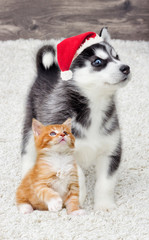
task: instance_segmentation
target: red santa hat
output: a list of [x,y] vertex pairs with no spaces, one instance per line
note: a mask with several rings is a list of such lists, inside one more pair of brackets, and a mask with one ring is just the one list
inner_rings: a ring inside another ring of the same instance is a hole
[[97,34],[93,32],[87,32],[82,34],[65,39],[57,45],[57,58],[58,62],[61,72],[61,78],[64,80],[68,80],[72,78],[72,73],[69,69],[74,58],[78,56],[84,49],[94,44],[98,43],[102,41],[102,38]]

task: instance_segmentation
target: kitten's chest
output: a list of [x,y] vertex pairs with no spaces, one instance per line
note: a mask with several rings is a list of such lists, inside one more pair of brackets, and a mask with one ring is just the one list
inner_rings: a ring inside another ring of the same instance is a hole
[[71,182],[71,178],[70,173],[69,171],[65,171],[61,170],[62,171],[58,171],[56,175],[56,180],[55,178],[52,182],[52,187],[55,191],[59,193],[59,195],[63,198],[68,192],[68,188]]
[[55,154],[51,156],[48,160],[49,164],[54,172],[57,172],[57,175],[61,177],[64,175],[66,175],[70,172],[73,167],[73,162],[74,164],[73,160],[74,160],[72,155]]
[[71,179],[71,171],[73,170],[74,166],[73,160],[73,156],[62,156],[58,154],[55,154],[52,159],[49,159],[49,163],[51,166],[51,170],[55,172],[56,174],[56,175],[52,182],[52,188],[59,193],[62,198],[65,194],[66,194],[68,190],[68,186],[69,186],[72,180]]

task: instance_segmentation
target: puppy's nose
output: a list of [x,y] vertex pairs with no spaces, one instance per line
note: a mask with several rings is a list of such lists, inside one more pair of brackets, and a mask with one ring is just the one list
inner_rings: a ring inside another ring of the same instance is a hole
[[120,70],[123,74],[128,75],[130,72],[130,67],[127,65],[122,65],[120,68]]
[[60,136],[64,137],[65,135],[65,133],[61,133]]

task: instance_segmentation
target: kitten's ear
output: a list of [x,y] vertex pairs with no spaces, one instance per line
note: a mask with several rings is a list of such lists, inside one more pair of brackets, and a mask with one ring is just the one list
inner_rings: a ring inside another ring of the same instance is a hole
[[107,29],[107,27],[105,27],[101,29],[99,36],[103,38],[104,41],[109,43],[111,39],[110,35]]
[[71,132],[71,122],[72,122],[71,118],[69,118],[62,124],[65,125],[70,129]]
[[32,122],[32,128],[34,135],[35,136],[39,136],[41,134],[42,130],[42,129],[44,125],[43,125],[38,121],[35,119],[33,119]]

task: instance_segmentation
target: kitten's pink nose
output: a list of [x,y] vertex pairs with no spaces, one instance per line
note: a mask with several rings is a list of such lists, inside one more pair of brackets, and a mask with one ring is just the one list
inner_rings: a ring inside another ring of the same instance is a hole
[[64,137],[66,135],[63,133],[61,133],[60,136]]

